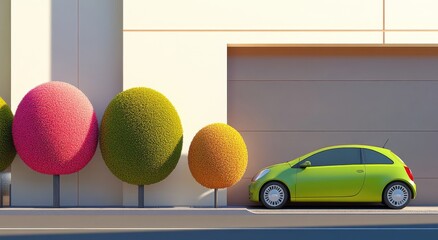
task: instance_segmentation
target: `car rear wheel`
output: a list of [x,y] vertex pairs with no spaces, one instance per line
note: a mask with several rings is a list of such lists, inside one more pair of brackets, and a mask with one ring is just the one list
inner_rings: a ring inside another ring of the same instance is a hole
[[284,207],[288,201],[289,199],[289,195],[287,187],[283,184],[278,182],[270,182],[263,186],[263,187],[261,191],[260,198],[262,203],[266,208],[275,209],[279,209]]
[[383,198],[384,202],[389,208],[396,209],[401,209],[405,207],[409,204],[411,197],[411,191],[409,187],[404,183],[400,182],[396,182],[389,184],[385,189],[383,194]]

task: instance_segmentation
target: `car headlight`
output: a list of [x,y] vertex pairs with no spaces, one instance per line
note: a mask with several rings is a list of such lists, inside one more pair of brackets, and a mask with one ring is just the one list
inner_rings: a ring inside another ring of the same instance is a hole
[[263,177],[270,172],[270,169],[263,169],[252,178],[252,182],[254,182],[258,180]]

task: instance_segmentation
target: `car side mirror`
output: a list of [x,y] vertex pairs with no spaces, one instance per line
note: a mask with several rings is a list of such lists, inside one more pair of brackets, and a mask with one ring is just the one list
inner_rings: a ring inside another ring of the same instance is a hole
[[303,162],[301,165],[300,163],[300,168],[304,168],[303,169],[311,166],[311,162],[310,161],[307,161]]

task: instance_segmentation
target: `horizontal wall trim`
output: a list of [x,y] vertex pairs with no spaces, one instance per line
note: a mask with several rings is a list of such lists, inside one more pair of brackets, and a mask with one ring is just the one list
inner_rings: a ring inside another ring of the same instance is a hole
[[304,80],[306,79],[300,80],[291,80],[285,79],[265,80],[244,79],[235,80],[231,79],[228,79],[229,82],[437,82],[438,80],[396,80],[398,79],[390,80],[387,79],[385,80],[372,79],[366,80],[355,80],[357,79],[349,80]]
[[438,29],[123,29],[123,32],[438,32]]
[[254,47],[261,48],[268,47],[270,48],[275,47],[279,48],[290,47],[296,47],[294,48],[303,47],[332,47],[336,48],[367,47],[380,47],[385,48],[392,47],[396,48],[405,47],[428,48],[438,47],[438,44],[432,43],[421,44],[415,43],[402,44],[396,43],[387,43],[365,44],[360,43],[356,44],[349,43],[325,44],[318,43],[296,44],[292,43],[288,44],[270,44],[272,43],[264,44],[257,44],[235,43],[229,43],[226,47],[233,48],[249,48]]
[[391,29],[389,30],[383,30],[383,32],[434,32],[434,33],[438,32],[438,29]]
[[316,30],[310,29],[124,29],[123,32],[382,32],[382,29],[340,29],[339,30],[333,29],[314,29]]

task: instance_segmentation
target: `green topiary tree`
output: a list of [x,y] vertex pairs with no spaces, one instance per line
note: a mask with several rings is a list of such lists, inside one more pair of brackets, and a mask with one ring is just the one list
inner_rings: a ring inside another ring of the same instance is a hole
[[176,110],[172,104],[165,96],[158,92],[148,88],[139,87],[127,90],[118,94],[110,103],[105,111],[102,121],[101,126],[100,146],[105,163],[113,174],[123,181],[132,184],[138,185],[139,193],[139,207],[144,207],[144,185],[149,185],[162,181],[173,171],[177,164],[181,154],[183,138],[183,131],[180,119]]
[[202,128],[195,136],[192,141],[189,149],[188,160],[189,167],[192,174],[196,181],[205,187],[215,189],[214,206],[217,207],[217,189],[230,187],[237,183],[243,176],[246,170],[248,161],[248,154],[245,142],[237,130],[226,124],[220,123],[215,123]]
[[4,100],[0,96],[0,172],[1,172],[8,168],[14,159],[16,155],[16,151],[15,147],[13,143],[12,130],[13,115],[9,107]]

